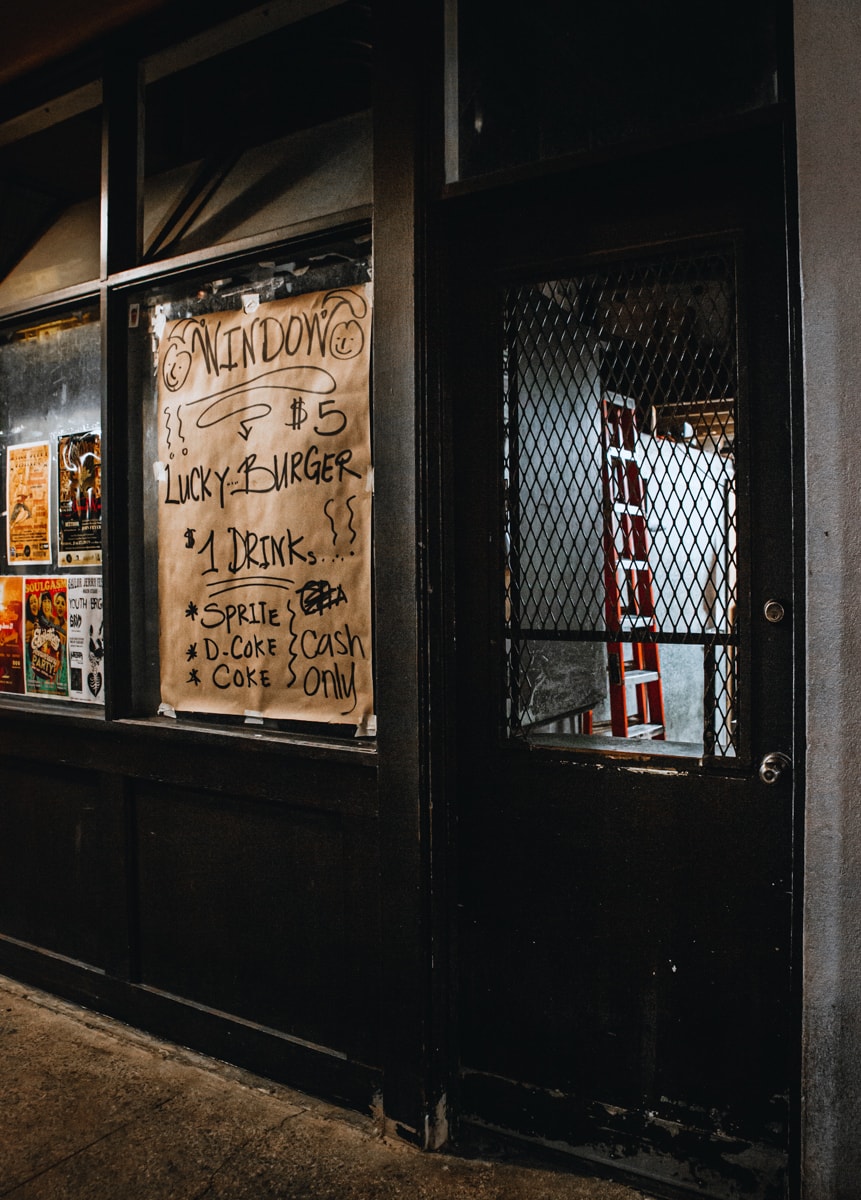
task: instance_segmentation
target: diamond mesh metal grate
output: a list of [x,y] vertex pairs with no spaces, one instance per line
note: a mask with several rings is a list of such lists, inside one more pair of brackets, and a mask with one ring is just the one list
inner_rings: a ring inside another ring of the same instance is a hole
[[619,265],[575,277],[515,286],[506,291],[506,341],[503,368],[508,729],[511,734],[553,732],[651,738],[718,757],[736,754],[738,694],[736,655],[737,546],[735,508],[735,457],[737,370],[734,261],[731,254],[709,254]]

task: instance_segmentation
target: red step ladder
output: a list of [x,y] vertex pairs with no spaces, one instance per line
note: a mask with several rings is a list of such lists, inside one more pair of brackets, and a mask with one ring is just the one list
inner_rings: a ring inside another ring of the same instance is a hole
[[653,640],[637,641],[636,632],[656,632],[652,571],[650,567],[645,488],[637,457],[638,429],[634,399],[612,396],[602,399],[603,469],[605,616],[607,633],[631,632],[632,640],[607,642],[611,722],[609,732],[615,737],[663,740],[665,736],[665,719],[658,644]]

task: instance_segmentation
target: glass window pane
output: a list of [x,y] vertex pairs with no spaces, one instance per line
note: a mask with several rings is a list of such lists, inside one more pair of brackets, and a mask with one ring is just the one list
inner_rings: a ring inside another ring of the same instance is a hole
[[24,696],[96,704],[104,702],[104,640],[102,617],[101,539],[100,328],[97,310],[87,308],[39,323],[7,330],[0,337],[0,447],[2,451],[4,488],[4,534],[0,580],[0,696],[12,698]]
[[507,345],[504,365],[505,443],[509,731],[534,738],[563,733],[611,739],[613,750],[631,749],[633,741],[654,740],[662,753],[733,756],[737,745],[737,684],[734,667],[737,638],[737,558],[735,522],[735,445],[737,384],[734,263],[731,252],[686,258],[670,258],[511,288],[507,295]]
[[567,0],[538,0],[522,10],[503,10],[489,0],[455,3],[457,58],[448,67],[457,73],[455,113],[449,113],[449,126],[458,148],[449,154],[449,180],[464,179],[627,141],[665,136],[756,110],[776,102],[776,3],[772,0],[735,0],[710,7],[680,0],[660,0],[646,5],[638,0],[613,0],[600,4],[571,3]]

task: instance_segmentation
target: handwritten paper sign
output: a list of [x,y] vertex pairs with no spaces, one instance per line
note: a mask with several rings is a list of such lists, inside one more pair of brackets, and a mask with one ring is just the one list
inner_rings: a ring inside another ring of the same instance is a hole
[[166,322],[158,350],[159,442],[159,611],[162,702],[174,710],[363,725],[373,713],[371,658],[371,476],[369,382],[371,315],[370,285],[359,285],[261,304],[252,312],[223,312]]

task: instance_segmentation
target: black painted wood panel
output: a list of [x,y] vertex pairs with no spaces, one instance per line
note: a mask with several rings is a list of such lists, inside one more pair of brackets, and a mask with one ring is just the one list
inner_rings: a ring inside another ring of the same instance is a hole
[[[140,784],[136,789],[136,832],[139,917],[138,940],[141,983],[346,1054],[367,1038],[364,1022],[357,1034],[353,1012],[367,1013],[355,943],[349,935],[355,898],[347,887],[346,859],[352,848],[342,819],[333,815],[295,811],[245,798]],[[375,924],[374,905],[367,900],[370,926]]]
[[0,933],[103,969],[116,954],[113,914],[126,912],[123,879],[123,809],[105,788],[101,774],[61,766],[0,760]]

